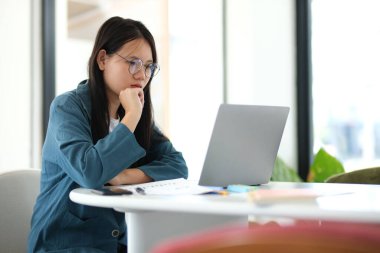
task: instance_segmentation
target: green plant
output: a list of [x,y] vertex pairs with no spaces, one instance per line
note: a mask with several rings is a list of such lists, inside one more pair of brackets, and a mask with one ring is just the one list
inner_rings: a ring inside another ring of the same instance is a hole
[[[312,165],[311,165],[307,179],[307,182],[324,182],[328,178],[333,175],[344,172],[344,168],[341,162],[321,148],[314,157]],[[301,182],[303,181],[297,174],[296,170],[287,165],[280,157],[277,157],[275,164],[273,173],[270,181],[293,182]]]
[[308,177],[307,180],[309,182],[325,182],[326,179],[336,174],[345,172],[344,168],[341,162],[321,148],[317,153],[314,158],[314,160],[309,171]]
[[302,182],[302,180],[298,175],[294,169],[290,167],[279,157],[277,157],[275,163],[274,169],[272,174],[271,181],[293,182]]

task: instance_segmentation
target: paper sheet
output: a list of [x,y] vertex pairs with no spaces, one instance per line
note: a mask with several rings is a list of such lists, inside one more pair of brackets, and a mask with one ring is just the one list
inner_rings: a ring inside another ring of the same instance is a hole
[[[201,194],[213,191],[213,189],[206,187],[197,185],[195,182],[189,181],[183,178],[178,179],[166,180],[147,183],[141,184],[129,185],[117,186],[118,188],[125,189],[129,190],[136,194],[157,195],[173,195],[196,194]],[[138,191],[139,188],[143,190]]]

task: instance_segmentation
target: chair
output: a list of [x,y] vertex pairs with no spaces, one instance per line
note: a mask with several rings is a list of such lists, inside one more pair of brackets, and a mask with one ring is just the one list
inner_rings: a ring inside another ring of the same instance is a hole
[[263,253],[337,253],[367,253],[378,252],[380,248],[380,225],[330,222],[325,222],[319,226],[307,224],[303,224],[290,226],[264,226],[252,228],[242,227],[232,227],[208,231],[193,235],[165,242],[155,247],[151,253],[250,253],[254,252]]
[[27,240],[30,229],[30,224],[34,203],[39,192],[40,176],[41,170],[37,169],[21,169],[23,170],[0,171],[0,252],[5,253],[23,253],[27,252]]
[[380,184],[380,167],[373,167],[375,168],[370,168],[358,170],[350,172],[342,173],[330,177],[324,182],[329,183],[346,183],[367,184]]

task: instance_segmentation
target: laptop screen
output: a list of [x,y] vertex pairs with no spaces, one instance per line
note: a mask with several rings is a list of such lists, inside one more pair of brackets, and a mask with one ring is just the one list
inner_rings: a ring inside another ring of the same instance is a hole
[[255,185],[268,183],[272,174],[275,161],[289,112],[289,107],[277,106],[245,105],[222,104],[219,108],[204,163],[199,183],[200,185],[209,186],[227,186],[233,184],[238,184]]

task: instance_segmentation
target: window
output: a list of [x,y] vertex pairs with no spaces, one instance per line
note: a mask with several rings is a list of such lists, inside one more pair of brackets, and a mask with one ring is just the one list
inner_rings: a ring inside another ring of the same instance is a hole
[[342,161],[347,171],[379,165],[380,161],[380,114],[378,110],[378,97],[380,93],[380,15],[380,2],[376,0],[311,0],[312,31],[311,43],[312,49],[313,95],[314,147],[315,152],[321,147]]

